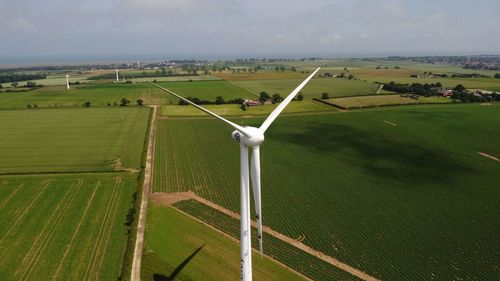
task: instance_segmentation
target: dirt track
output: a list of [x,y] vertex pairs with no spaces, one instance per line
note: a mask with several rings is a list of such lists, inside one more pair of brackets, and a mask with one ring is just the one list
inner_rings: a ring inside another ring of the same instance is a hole
[[[332,265],[357,277],[363,280],[372,281],[379,280],[357,269],[323,253],[323,252],[316,250],[306,245],[301,242],[277,232],[266,226],[263,226],[263,231],[267,233],[312,255]],[[240,215],[210,201],[198,196],[192,192],[180,192],[178,193],[152,193],[151,198],[152,202],[168,205],[181,201],[193,199],[199,202],[217,210],[231,217],[240,220]],[[256,228],[256,223],[252,220],[252,225]]]
[[131,274],[131,281],[140,281],[140,272],[144,239],[144,235],[146,222],[147,212],[147,208],[152,180],[153,171],[152,166],[154,159],[154,143],[156,128],[156,122],[157,106],[153,106],[153,114],[149,134],[149,138],[145,170],[144,175],[143,191],[139,215],[137,231],[136,240],[132,265]]

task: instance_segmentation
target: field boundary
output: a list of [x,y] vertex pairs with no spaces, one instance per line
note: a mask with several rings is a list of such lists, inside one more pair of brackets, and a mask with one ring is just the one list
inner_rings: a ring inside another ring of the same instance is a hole
[[[366,281],[378,281],[380,280],[362,271],[351,266],[306,245],[301,242],[287,236],[274,230],[267,226],[263,226],[263,231],[268,234],[299,249],[320,259],[334,266],[335,267]],[[177,202],[193,199],[207,206],[223,213],[235,219],[240,220],[240,215],[232,211],[214,203],[199,196],[192,192],[164,193],[156,192],[151,194],[151,198],[153,202],[156,202],[170,206]],[[253,227],[257,226],[255,222],[252,219],[251,223]],[[211,228],[216,229],[215,227],[211,226]]]
[[153,110],[151,124],[149,133],[149,137],[144,177],[143,190],[138,221],[135,245],[134,249],[130,281],[140,281],[140,274],[144,241],[144,234],[146,226],[147,209],[150,191],[152,184],[155,141],[156,132],[157,110],[158,106],[153,106]]

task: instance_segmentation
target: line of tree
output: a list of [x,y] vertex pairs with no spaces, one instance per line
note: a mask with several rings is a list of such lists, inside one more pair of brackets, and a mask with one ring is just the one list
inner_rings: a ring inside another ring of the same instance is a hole
[[439,94],[439,88],[443,87],[440,82],[428,84],[429,83],[423,84],[418,83],[408,84],[401,84],[391,81],[390,83],[384,84],[383,89],[389,91],[400,93],[414,93],[425,96],[431,96]]
[[[244,100],[240,98],[236,99],[228,100],[227,101],[221,96],[217,96],[215,100],[216,101],[204,100],[200,99],[196,97],[187,97],[188,100],[198,105],[215,104],[219,105],[222,104],[242,104]],[[179,105],[188,105],[188,103],[183,100],[179,100]]]
[[40,73],[35,74],[15,73],[0,73],[0,83],[5,83],[16,82],[27,81],[32,80],[45,79],[48,75]]
[[500,101],[500,94],[494,92],[490,94],[481,94],[476,92],[474,93],[466,91],[466,89],[463,85],[459,84],[453,89],[453,93],[451,97],[451,98],[455,100],[459,100],[464,103],[485,102]]

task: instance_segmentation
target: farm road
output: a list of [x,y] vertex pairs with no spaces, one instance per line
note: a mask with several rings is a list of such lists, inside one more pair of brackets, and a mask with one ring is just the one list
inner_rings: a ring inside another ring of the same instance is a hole
[[131,272],[131,281],[140,281],[140,272],[144,240],[144,236],[147,213],[147,207],[150,191],[153,173],[154,149],[156,128],[157,112],[158,105],[152,106],[153,110],[150,129],[146,162],[144,176],[143,191],[139,215],[136,239]]

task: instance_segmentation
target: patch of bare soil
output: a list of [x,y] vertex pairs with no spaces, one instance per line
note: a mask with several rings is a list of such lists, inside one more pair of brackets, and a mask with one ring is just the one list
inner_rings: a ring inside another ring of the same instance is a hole
[[122,162],[121,158],[115,158],[117,159],[113,160],[112,166],[113,166],[115,171],[125,171],[129,172],[138,173],[139,171],[139,169],[133,168],[128,168],[124,167]]
[[[270,235],[296,247],[330,264],[355,276],[363,280],[372,281],[379,280],[361,271],[330,256],[329,256],[322,252],[314,249],[301,242],[306,238],[299,237],[297,240],[284,235],[266,226],[263,226],[263,231]],[[234,212],[201,197],[192,192],[181,192],[177,193],[152,193],[151,198],[153,202],[167,205],[171,205],[177,202],[193,199],[238,220],[240,219],[240,215]],[[257,227],[256,223],[252,221],[252,226]]]

